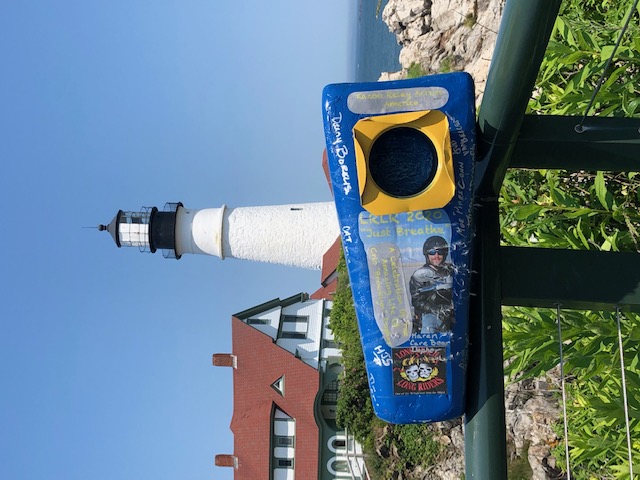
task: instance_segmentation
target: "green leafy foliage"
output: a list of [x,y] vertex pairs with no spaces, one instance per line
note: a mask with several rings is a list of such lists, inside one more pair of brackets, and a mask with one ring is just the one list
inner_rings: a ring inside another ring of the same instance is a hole
[[330,327],[341,347],[344,371],[340,380],[339,393],[337,408],[337,423],[348,430],[358,441],[366,447],[373,447],[371,424],[374,418],[373,408],[370,399],[367,376],[364,366],[364,360],[347,272],[344,258],[342,254],[337,268],[338,274],[338,287],[334,296],[330,319]]
[[407,78],[417,78],[425,76],[429,74],[429,72],[422,67],[423,66],[418,63],[413,62],[410,66],[407,72]]
[[[536,113],[566,115],[584,115],[599,78],[613,52],[621,27],[632,3],[612,0],[563,1],[539,74],[530,109]],[[629,27],[606,72],[604,82],[593,106],[593,111],[600,116],[634,116],[640,113],[640,30],[639,22],[640,12],[634,11]]]
[[[400,470],[410,469],[414,467],[433,464],[442,450],[442,445],[433,439],[434,434],[428,425],[392,425],[380,420],[374,415],[370,397],[364,359],[345,261],[342,254],[337,268],[338,274],[338,287],[334,296],[330,320],[330,326],[341,347],[344,370],[340,379],[336,421],[341,426],[347,429],[362,445],[368,457],[367,463],[376,479],[389,479]],[[380,456],[379,451],[388,452]],[[391,450],[398,454],[390,455]],[[379,440],[376,446],[376,436]]]
[[[572,474],[576,479],[611,478],[611,472],[616,472],[615,478],[628,478],[628,460],[617,326],[615,314],[603,312],[585,312],[563,310],[561,316],[565,376],[567,381],[569,439]],[[541,376],[560,363],[557,327],[557,312],[546,309],[507,308],[504,313],[505,358],[511,359],[504,371],[512,381]],[[640,372],[638,368],[640,360],[640,318],[636,315],[624,315],[621,321],[631,435],[633,440],[634,464],[640,463],[640,401],[634,393],[640,389]],[[564,448],[561,443],[554,452],[561,466],[565,467]],[[562,429],[558,423],[557,432],[559,437],[563,436]]]
[[503,242],[508,245],[612,251],[640,251],[640,238],[637,233],[640,228],[640,186],[635,173],[583,172],[570,172],[554,170],[510,170],[506,176],[500,198],[501,218],[501,230]]
[[433,440],[433,434],[426,425],[414,424],[409,425],[390,425],[387,434],[389,438],[393,439],[398,452],[398,456],[402,459],[403,469],[411,469],[416,466],[432,465],[436,460],[442,449],[441,445]]
[[[640,190],[637,173],[573,172],[542,170],[513,170],[508,172],[500,197],[502,242],[507,245],[590,250],[639,252]],[[616,322],[611,313],[566,311],[562,310],[562,327],[568,400],[567,407],[571,469],[574,479],[629,478],[629,472]],[[615,43],[631,3],[608,0],[570,0],[564,2],[542,64],[529,108],[530,113],[553,115],[583,115]],[[511,381],[543,375],[559,365],[559,351],[556,312],[547,309],[503,308],[504,357],[507,361],[506,373]],[[605,75],[601,90],[594,103],[590,115],[640,117],[640,35],[638,10],[634,11],[630,26]],[[640,465],[640,403],[635,394],[640,386],[639,355],[640,315],[628,314],[623,317],[622,327],[630,422],[635,465]],[[561,440],[555,452],[559,465],[564,466],[563,428],[559,422],[556,433]],[[600,278],[594,273],[594,282],[610,282],[616,279]]]

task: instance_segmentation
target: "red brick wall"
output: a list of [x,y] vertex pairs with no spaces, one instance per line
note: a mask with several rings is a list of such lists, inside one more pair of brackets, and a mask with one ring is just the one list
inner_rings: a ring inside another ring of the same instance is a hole
[[235,364],[235,360],[234,356],[230,354],[225,354],[220,353],[216,354],[213,354],[212,359],[212,363],[214,366],[227,367],[233,367]]
[[[297,479],[313,479],[317,477],[319,456],[319,431],[314,416],[314,402],[319,386],[319,372],[273,342],[271,338],[234,317],[232,321],[233,353],[237,358],[237,367],[234,371],[234,411],[231,428],[234,434],[234,454],[238,459],[238,468],[235,473],[235,480],[260,480],[268,478],[269,464],[271,456],[270,447],[271,414],[274,403],[283,411],[296,420],[295,473]],[[285,374],[285,397],[281,397],[270,385]]]
[[215,456],[215,466],[230,467],[235,467],[235,463],[236,459],[235,456],[227,454],[219,454]]

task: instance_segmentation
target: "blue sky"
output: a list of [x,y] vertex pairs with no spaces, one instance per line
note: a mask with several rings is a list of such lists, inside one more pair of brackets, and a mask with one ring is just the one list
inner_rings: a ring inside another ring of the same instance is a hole
[[118,209],[133,210],[180,200],[189,208],[262,205],[331,200],[321,169],[321,155],[324,147],[320,98],[323,85],[352,80],[355,0],[248,2],[141,0],[25,0],[0,2],[0,157],[3,166],[0,187],[3,208],[0,343],[0,479],[232,479],[232,471],[212,465],[215,453],[231,453],[232,371],[211,366],[211,354],[231,351],[230,315],[268,300],[318,288],[319,272],[190,255],[176,261],[130,249],[117,249],[108,235],[86,227],[109,222]]

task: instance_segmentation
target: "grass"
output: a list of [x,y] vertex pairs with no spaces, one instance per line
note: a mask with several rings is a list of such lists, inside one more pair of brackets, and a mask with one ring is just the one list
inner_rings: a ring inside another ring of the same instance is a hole
[[417,63],[412,63],[408,70],[407,77],[408,78],[417,78],[429,75],[429,72],[424,69],[421,64]]
[[470,13],[465,16],[463,23],[464,27],[471,28],[476,25],[477,19],[474,13]]
[[448,73],[454,71],[455,64],[454,59],[452,56],[447,56],[440,62],[439,73]]

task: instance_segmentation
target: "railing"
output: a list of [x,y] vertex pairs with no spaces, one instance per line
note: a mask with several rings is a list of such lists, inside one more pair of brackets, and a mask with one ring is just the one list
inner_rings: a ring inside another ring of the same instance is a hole
[[[472,299],[465,439],[466,479],[498,480],[507,478],[502,343],[501,305],[550,306],[561,304],[565,308],[584,308],[640,310],[640,255],[631,254],[501,247],[497,198],[508,167],[584,169],[637,170],[640,148],[640,120],[607,118],[593,119],[602,128],[591,131],[574,128],[580,120],[549,116],[525,117],[525,110],[560,6],[561,0],[507,0],[478,120],[479,150],[475,224],[477,233],[473,267],[477,274],[476,294]],[[602,266],[601,275],[609,280],[607,285],[588,284],[593,263]],[[540,264],[554,265],[554,274],[545,273],[543,282],[538,275]],[[606,163],[596,153],[604,149],[608,155]]]

